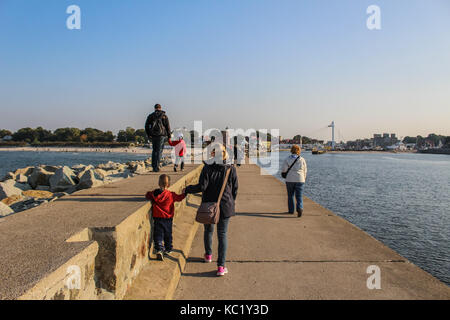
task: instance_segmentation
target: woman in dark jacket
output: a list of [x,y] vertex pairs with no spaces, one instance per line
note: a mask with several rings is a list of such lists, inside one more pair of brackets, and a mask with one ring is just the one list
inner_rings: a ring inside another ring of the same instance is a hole
[[[219,163],[205,164],[200,175],[198,184],[186,187],[186,194],[202,192],[202,202],[217,202],[223,183],[227,169],[231,169],[223,195],[220,204],[220,218],[217,226],[218,244],[218,257],[217,264],[218,268],[217,275],[222,276],[229,272],[225,266],[225,262],[227,246],[227,231],[230,217],[235,215],[235,200],[237,195],[238,185],[238,180],[236,170],[234,166],[224,164],[229,155],[223,147],[222,152],[223,163]],[[204,239],[205,253],[204,258],[205,262],[212,262],[212,241],[214,225],[210,224],[204,224]],[[214,151],[210,154],[214,159],[215,153]]]

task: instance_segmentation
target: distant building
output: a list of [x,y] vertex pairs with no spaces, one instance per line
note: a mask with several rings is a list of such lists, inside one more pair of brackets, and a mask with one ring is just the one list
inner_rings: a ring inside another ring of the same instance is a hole
[[12,141],[13,137],[12,139],[12,136],[6,135],[8,136],[5,136],[0,140],[5,141]]
[[380,134],[374,134],[373,141],[373,146],[376,147],[386,148],[386,147],[394,145],[399,142],[399,141],[394,133],[388,134],[390,133],[383,133],[382,135]]

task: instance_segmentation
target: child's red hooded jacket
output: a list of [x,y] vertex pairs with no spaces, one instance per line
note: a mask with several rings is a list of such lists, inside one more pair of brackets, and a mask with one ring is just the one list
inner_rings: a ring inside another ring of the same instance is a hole
[[187,149],[185,141],[182,139],[176,141],[172,141],[170,138],[168,142],[170,146],[174,146],[176,154],[181,157],[182,156],[187,152]]
[[174,214],[174,202],[178,202],[183,200],[185,198],[185,194],[179,195],[166,189],[166,190],[162,191],[161,189],[157,189],[152,192],[147,192],[146,198],[151,201],[152,205],[152,213],[153,217],[158,218],[167,218],[165,219],[173,218]]

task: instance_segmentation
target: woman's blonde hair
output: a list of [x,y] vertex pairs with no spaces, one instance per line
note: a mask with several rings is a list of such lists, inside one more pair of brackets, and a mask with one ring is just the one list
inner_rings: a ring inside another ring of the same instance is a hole
[[222,151],[222,157],[224,161],[228,159],[229,156],[227,151],[224,145],[218,143],[212,147],[211,155],[214,159],[215,155],[215,151],[218,146],[220,146],[220,148]]
[[293,145],[291,148],[291,153],[294,154],[300,155],[301,151],[301,148],[297,145]]

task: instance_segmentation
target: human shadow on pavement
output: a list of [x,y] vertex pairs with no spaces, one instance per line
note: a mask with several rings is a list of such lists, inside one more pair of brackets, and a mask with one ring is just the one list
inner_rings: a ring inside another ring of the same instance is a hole
[[275,212],[269,213],[256,213],[240,212],[236,212],[236,216],[246,216],[259,218],[263,218],[282,219],[288,219],[297,218],[297,213],[293,214],[287,213],[286,212],[280,213]]
[[182,273],[182,276],[191,277],[197,277],[212,278],[212,277],[216,278],[217,276],[217,270],[214,270],[210,271],[195,273]]

